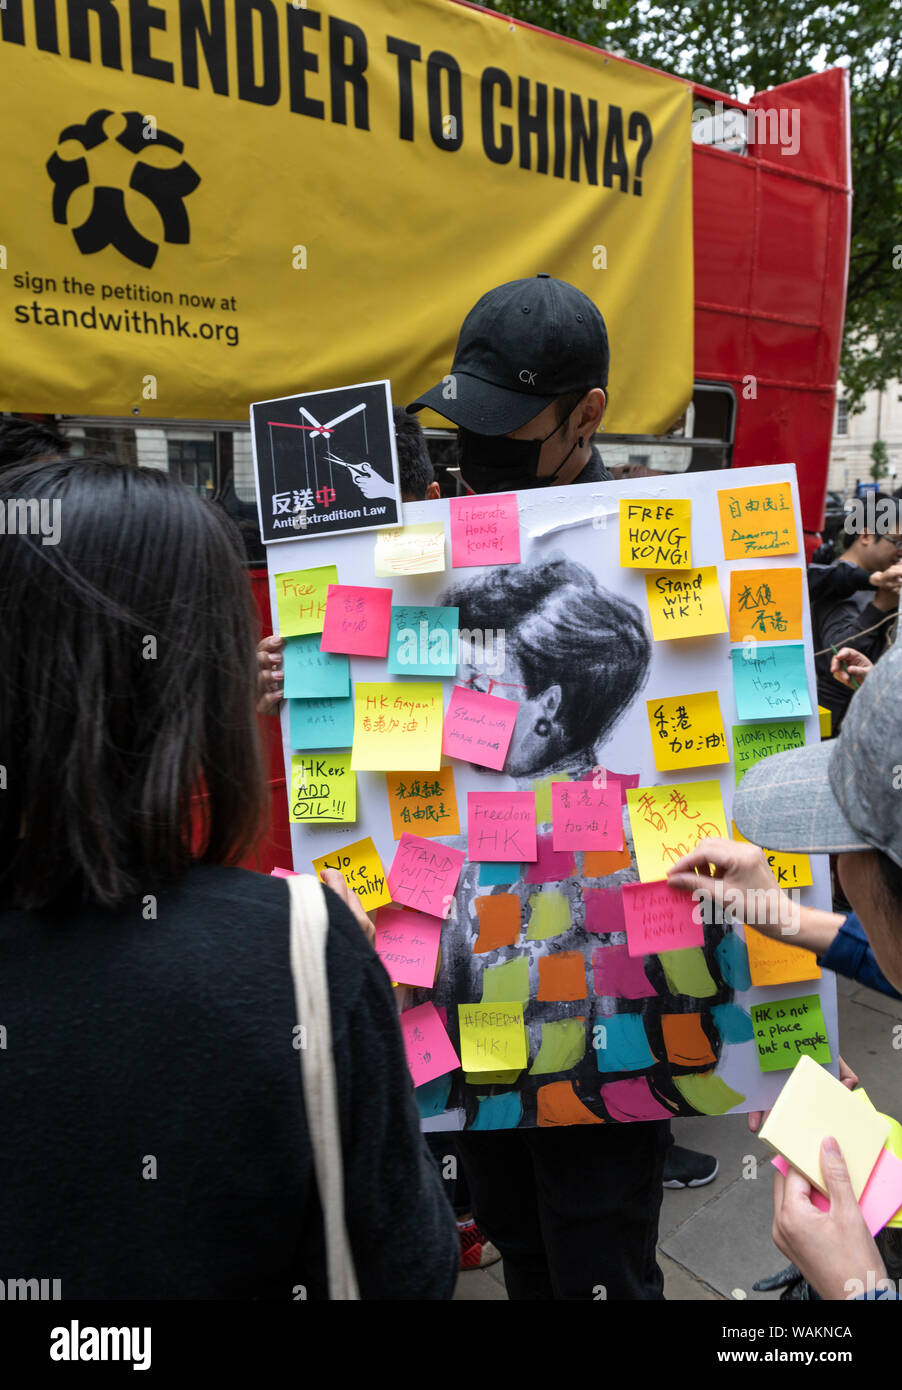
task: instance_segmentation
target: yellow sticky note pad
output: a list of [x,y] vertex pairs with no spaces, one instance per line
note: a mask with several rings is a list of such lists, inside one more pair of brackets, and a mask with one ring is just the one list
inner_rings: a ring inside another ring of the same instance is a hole
[[293,823],[313,823],[352,822],[356,820],[356,776],[350,766],[350,753],[325,751],[292,755],[291,764],[291,791],[289,805],[289,820]]
[[275,574],[274,580],[280,635],[287,636],[323,632],[325,608],[329,585],[339,583],[335,564],[311,569]]
[[460,1028],[461,1064],[465,1072],[476,1073],[507,1071],[524,1068],[527,1062],[527,1049],[522,1002],[493,1002],[485,1004],[458,1004],[458,1011]]
[[647,598],[654,640],[694,637],[727,632],[727,623],[716,566],[708,566],[675,573],[650,574],[646,576]]
[[656,766],[660,771],[728,762],[729,758],[717,691],[646,700],[652,744]]
[[790,484],[786,482],[772,484],[719,490],[718,500],[725,558],[729,559],[761,557],[797,553],[798,543]]
[[824,1137],[835,1137],[845,1159],[855,1197],[859,1199],[892,1127],[888,1118],[862,1104],[834,1077],[810,1057],[803,1055],[799,1059],[758,1135],[823,1193],[827,1194],[820,1163],[820,1147]]
[[629,788],[626,792],[635,855],[640,880],[645,882],[663,879],[671,866],[707,837],[727,837],[727,826],[719,781],[711,781]]
[[830,738],[832,730],[832,714],[830,710],[818,704],[819,731],[822,740]]
[[385,871],[373,841],[369,836],[312,860],[314,871],[321,876],[324,869],[335,869],[342,873],[349,885],[357,893],[365,912],[387,904],[392,900],[388,890]]
[[619,505],[620,539],[620,567],[662,570],[686,569],[691,566],[690,549],[691,499],[635,500],[621,499]]
[[376,577],[389,577],[440,572],[445,571],[445,531],[443,522],[436,522],[405,526],[398,529],[380,531],[377,536],[374,557],[374,570]]
[[440,767],[443,714],[442,686],[440,682],[396,682],[390,683],[355,683],[354,729],[351,767],[357,771],[438,771]]
[[772,938],[747,925],[744,929],[752,984],[756,987],[821,979],[821,971],[814,952],[791,944],[787,938]]
[[[810,859],[806,853],[779,852],[764,848],[765,855],[778,883],[783,888],[812,886],[813,880]],[[732,839],[747,842],[733,823],[732,824]]]
[[735,570],[731,571],[730,612],[730,640],[740,642],[752,637],[760,641],[800,640],[802,636],[803,577],[801,568],[772,568],[761,570]]

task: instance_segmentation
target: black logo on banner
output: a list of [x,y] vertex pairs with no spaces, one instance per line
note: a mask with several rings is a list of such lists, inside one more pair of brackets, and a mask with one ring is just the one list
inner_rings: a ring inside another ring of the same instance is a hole
[[[56,150],[45,165],[54,185],[52,207],[54,222],[70,225],[70,202],[80,189],[89,188],[93,196],[86,216],[71,230],[81,254],[90,255],[110,246],[141,268],[153,266],[160,244],[144,235],[129,218],[126,190],[149,202],[160,217],[165,243],[189,244],[191,227],[183,200],[200,185],[200,177],[186,160],[173,165],[171,157],[155,153],[170,150],[180,155],[184,149],[183,142],[152,124],[152,119],[134,111],[121,113],[126,126],[114,139],[103,129],[108,118],[118,113],[98,109],[82,125],[70,125],[61,131],[58,142],[74,141],[85,149],[86,156],[66,159]],[[74,201],[80,216],[85,206],[80,197]]]

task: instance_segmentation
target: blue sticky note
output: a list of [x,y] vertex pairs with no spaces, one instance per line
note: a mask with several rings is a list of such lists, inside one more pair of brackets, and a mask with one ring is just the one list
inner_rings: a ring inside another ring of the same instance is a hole
[[354,720],[353,696],[348,695],[334,698],[288,699],[290,745],[293,750],[308,750],[352,747]]
[[458,664],[458,629],[459,609],[454,607],[400,605],[392,607],[388,662],[388,673],[397,675],[455,676]]
[[520,863],[501,861],[480,861],[479,866],[478,887],[513,884],[521,877],[521,867]]
[[754,1034],[752,1020],[749,1014],[737,1004],[731,1002],[713,1006],[711,1010],[716,1028],[725,1043],[740,1043],[753,1040]]
[[519,1093],[514,1090],[500,1094],[479,1097],[477,1115],[468,1127],[469,1131],[511,1129],[517,1126],[522,1115],[522,1104]]
[[810,715],[812,711],[808,690],[804,646],[800,643],[781,643],[768,645],[757,643],[732,650],[734,691],[739,720],[784,719],[789,717]]
[[324,652],[320,650],[321,633],[314,633],[301,636],[286,637],[284,653],[284,697],[289,698],[327,698],[348,696],[350,692],[349,660],[347,655]]
[[429,1118],[443,1113],[446,1108],[450,1093],[452,1077],[449,1073],[435,1078],[414,1089],[414,1095],[421,1118]]
[[751,980],[747,950],[745,944],[734,931],[729,931],[716,948],[715,955],[720,970],[727,985],[742,992],[751,988]]
[[643,1070],[655,1064],[656,1060],[649,1047],[642,1016],[638,1013],[623,1013],[597,1019],[593,1027],[593,1042],[598,1070],[602,1072],[623,1072]]

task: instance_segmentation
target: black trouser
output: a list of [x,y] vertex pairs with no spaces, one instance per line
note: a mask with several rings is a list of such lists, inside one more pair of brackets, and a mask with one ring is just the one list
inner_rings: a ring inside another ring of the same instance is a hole
[[475,1217],[481,1229],[502,1253],[508,1295],[511,1300],[547,1300],[607,1299],[662,1300],[664,1278],[655,1260],[664,1157],[669,1131],[668,1121],[511,1130],[457,1135],[458,1150],[468,1178]]

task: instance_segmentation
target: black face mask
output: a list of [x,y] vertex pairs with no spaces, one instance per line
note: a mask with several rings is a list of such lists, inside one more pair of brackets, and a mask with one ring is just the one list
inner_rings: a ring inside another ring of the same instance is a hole
[[505,436],[487,436],[474,433],[461,426],[458,430],[459,463],[461,476],[476,493],[483,493],[524,489],[552,485],[580,441],[576,441],[552,474],[541,478],[537,476],[540,454],[543,444],[567,423],[569,415],[544,438],[532,440],[513,439]]

